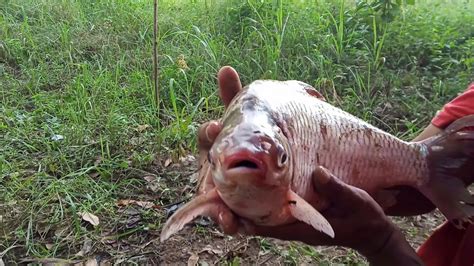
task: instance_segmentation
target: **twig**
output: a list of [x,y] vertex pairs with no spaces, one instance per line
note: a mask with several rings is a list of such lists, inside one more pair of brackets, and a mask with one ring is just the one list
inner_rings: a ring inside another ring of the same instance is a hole
[[157,8],[158,10],[157,1],[159,0],[154,0],[154,32],[153,37],[154,35],[153,46],[153,75],[154,83],[155,97],[158,113],[159,115],[160,105],[159,89],[158,84],[158,68],[157,47],[157,33],[158,29],[157,16]]

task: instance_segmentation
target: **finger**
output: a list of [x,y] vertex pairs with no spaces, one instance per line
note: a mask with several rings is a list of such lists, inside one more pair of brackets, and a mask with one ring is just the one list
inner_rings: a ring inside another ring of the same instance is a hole
[[222,125],[219,122],[215,121],[209,121],[200,126],[198,133],[198,146],[200,150],[209,150],[213,143],[216,138],[222,129]]
[[239,228],[239,224],[238,220],[236,216],[229,212],[220,212],[217,218],[217,223],[221,229],[224,233],[229,235],[233,235],[237,233]]
[[232,67],[228,66],[224,66],[219,70],[218,74],[218,78],[219,94],[222,101],[226,109],[234,97],[242,88],[242,87],[238,73]]
[[251,235],[256,235],[256,236],[276,238],[281,240],[290,241],[300,241],[308,244],[315,245],[324,245],[331,242],[331,238],[327,236],[327,235],[316,230],[308,224],[300,222],[293,223],[279,226],[253,226]]
[[318,167],[313,173],[313,183],[316,191],[322,195],[322,196],[327,197],[332,204],[344,208],[351,208],[355,206],[360,206],[361,203],[365,203],[370,197],[366,192],[355,187],[348,185],[332,174],[326,169],[322,167]]

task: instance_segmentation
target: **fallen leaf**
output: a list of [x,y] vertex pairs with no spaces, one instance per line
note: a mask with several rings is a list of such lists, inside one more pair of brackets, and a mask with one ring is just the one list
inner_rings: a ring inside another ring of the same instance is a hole
[[164,166],[164,167],[168,167],[172,162],[172,160],[173,159],[169,158],[165,161]]
[[151,190],[153,192],[158,192],[160,189],[159,177],[158,179],[156,176],[149,175],[144,177],[143,177],[147,182],[147,188]]
[[197,254],[193,253],[192,253],[188,260],[187,265],[189,266],[193,266],[197,265],[198,259],[199,261],[199,256]]
[[148,129],[149,128],[151,128],[151,126],[147,124],[143,125],[139,125],[137,128],[137,131],[140,132],[142,132]]
[[92,178],[98,178],[96,177],[100,176],[100,173],[98,172],[93,172],[88,175]]
[[207,252],[211,254],[219,255],[223,254],[223,251],[221,249],[217,249],[213,248],[212,247],[211,245],[207,245],[204,249],[199,252],[199,253],[203,252]]
[[99,218],[95,215],[91,213],[87,212],[82,212],[78,213],[82,218],[82,219],[88,222],[94,226],[97,226],[99,223]]
[[147,176],[145,176],[142,178],[148,182],[152,182],[156,180],[156,177],[151,175]]
[[118,200],[117,205],[120,206],[127,206],[131,204],[135,204],[136,205],[147,209],[151,208],[156,207],[152,202],[144,201],[140,201],[128,199],[121,199],[123,200]]
[[49,250],[51,250],[54,246],[54,244],[45,244],[45,247]]
[[186,155],[188,156],[180,157],[179,159],[182,164],[186,166],[190,165],[196,161],[196,158],[192,155]]

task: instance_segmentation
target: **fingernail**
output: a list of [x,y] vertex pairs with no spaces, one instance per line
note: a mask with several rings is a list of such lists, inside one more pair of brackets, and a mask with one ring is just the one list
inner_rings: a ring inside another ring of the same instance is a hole
[[210,141],[209,134],[208,130],[209,132],[210,123],[207,128],[206,126],[205,134],[206,138],[206,141]]
[[210,130],[211,132],[213,125],[215,128],[216,124],[215,122],[210,122],[206,128],[205,133],[207,142],[208,141],[212,141],[212,140],[210,136]]

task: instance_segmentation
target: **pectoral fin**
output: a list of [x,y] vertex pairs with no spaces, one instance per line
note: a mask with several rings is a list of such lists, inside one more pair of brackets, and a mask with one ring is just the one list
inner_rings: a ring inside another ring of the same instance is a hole
[[292,191],[290,189],[288,192],[288,198],[289,208],[291,213],[296,219],[306,223],[310,225],[317,230],[323,232],[329,236],[333,238],[335,234],[333,228],[325,218],[314,208],[307,202],[302,198]]
[[160,240],[162,243],[171,236],[181,230],[184,226],[192,221],[199,216],[207,216],[218,222],[224,229],[224,231],[232,231],[232,228],[238,226],[234,224],[236,219],[231,211],[220,198],[216,190],[213,189],[208,192],[199,195],[186,204],[174,213],[168,220],[162,229]]

